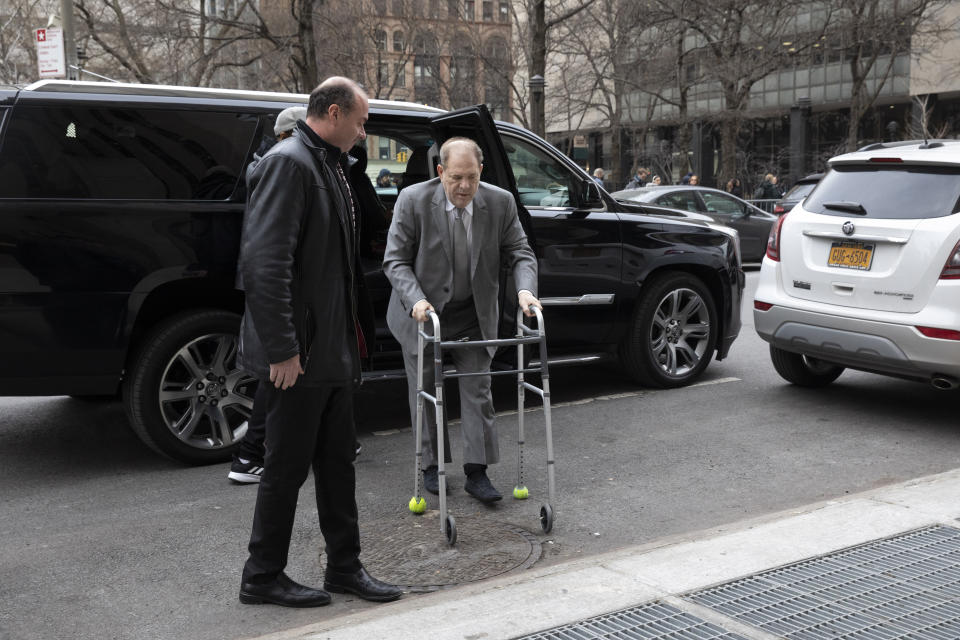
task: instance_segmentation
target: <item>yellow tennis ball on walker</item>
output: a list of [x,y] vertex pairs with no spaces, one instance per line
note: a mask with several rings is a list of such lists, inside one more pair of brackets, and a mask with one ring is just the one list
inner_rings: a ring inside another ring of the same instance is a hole
[[525,486],[522,487],[518,486],[513,489],[513,495],[515,499],[525,499],[529,497],[529,489]]
[[426,500],[422,497],[418,498],[415,496],[409,500],[408,507],[411,512],[415,514],[423,514],[426,510]]

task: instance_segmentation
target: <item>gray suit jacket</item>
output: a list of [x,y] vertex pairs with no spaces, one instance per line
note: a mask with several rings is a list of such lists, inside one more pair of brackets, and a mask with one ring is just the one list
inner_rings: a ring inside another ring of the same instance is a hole
[[[387,322],[391,331],[406,352],[415,354],[417,346],[417,324],[410,314],[415,303],[425,298],[440,313],[453,294],[453,264],[452,243],[445,210],[446,198],[439,177],[402,190],[395,205],[386,247],[383,269],[393,288],[387,312]],[[499,270],[502,258],[512,266],[517,291],[525,289],[537,296],[537,261],[519,221],[515,200],[510,192],[482,182],[473,201],[471,286],[480,328],[484,339],[497,339],[498,318]]]

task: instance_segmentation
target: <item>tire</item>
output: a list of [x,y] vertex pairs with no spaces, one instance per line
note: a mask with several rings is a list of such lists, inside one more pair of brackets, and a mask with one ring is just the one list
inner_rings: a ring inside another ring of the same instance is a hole
[[808,356],[784,350],[771,345],[770,354],[772,362],[778,374],[790,383],[800,386],[814,388],[826,386],[838,378],[844,372],[844,367],[830,363]]
[[192,464],[212,463],[229,459],[245,434],[256,388],[256,380],[236,366],[237,349],[240,317],[235,314],[219,310],[195,310],[173,316],[163,321],[145,336],[133,356],[123,388],[123,400],[129,421],[136,434],[152,449],[172,459]]
[[688,385],[697,379],[707,367],[714,353],[719,328],[715,306],[711,293],[696,276],[679,272],[669,272],[656,276],[644,285],[621,350],[621,361],[629,376],[641,385],[660,388],[673,388]]

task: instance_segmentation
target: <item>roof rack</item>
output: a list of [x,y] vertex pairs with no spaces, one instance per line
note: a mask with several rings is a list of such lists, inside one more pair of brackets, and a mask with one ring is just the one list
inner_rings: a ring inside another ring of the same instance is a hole
[[918,145],[918,148],[924,149],[941,147],[946,142],[955,142],[955,140],[946,139],[930,140],[921,140],[911,140],[873,143],[858,149],[858,152],[872,151],[881,149],[885,149],[908,146]]
[[[146,96],[199,98],[204,97],[281,102],[308,103],[309,94],[256,91],[249,90],[150,84],[60,80],[40,80],[24,88],[24,91],[39,92],[59,92]],[[390,109],[440,113],[445,110],[411,102],[371,99],[370,104]]]

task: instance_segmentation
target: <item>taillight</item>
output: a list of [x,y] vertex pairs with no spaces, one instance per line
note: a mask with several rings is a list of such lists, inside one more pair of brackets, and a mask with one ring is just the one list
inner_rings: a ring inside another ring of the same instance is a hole
[[767,311],[774,306],[772,303],[769,303],[754,299],[754,309],[762,311]]
[[780,242],[781,228],[785,219],[789,213],[785,213],[784,215],[780,216],[772,226],[768,237],[766,255],[769,258],[774,261],[780,261]]
[[787,210],[780,204],[776,204],[773,209],[773,213],[778,214],[778,215],[783,213]]
[[960,341],[960,331],[955,330],[921,326],[915,327],[924,335],[928,337],[950,340]]
[[940,275],[940,279],[960,279],[960,241],[954,247],[943,268]]

